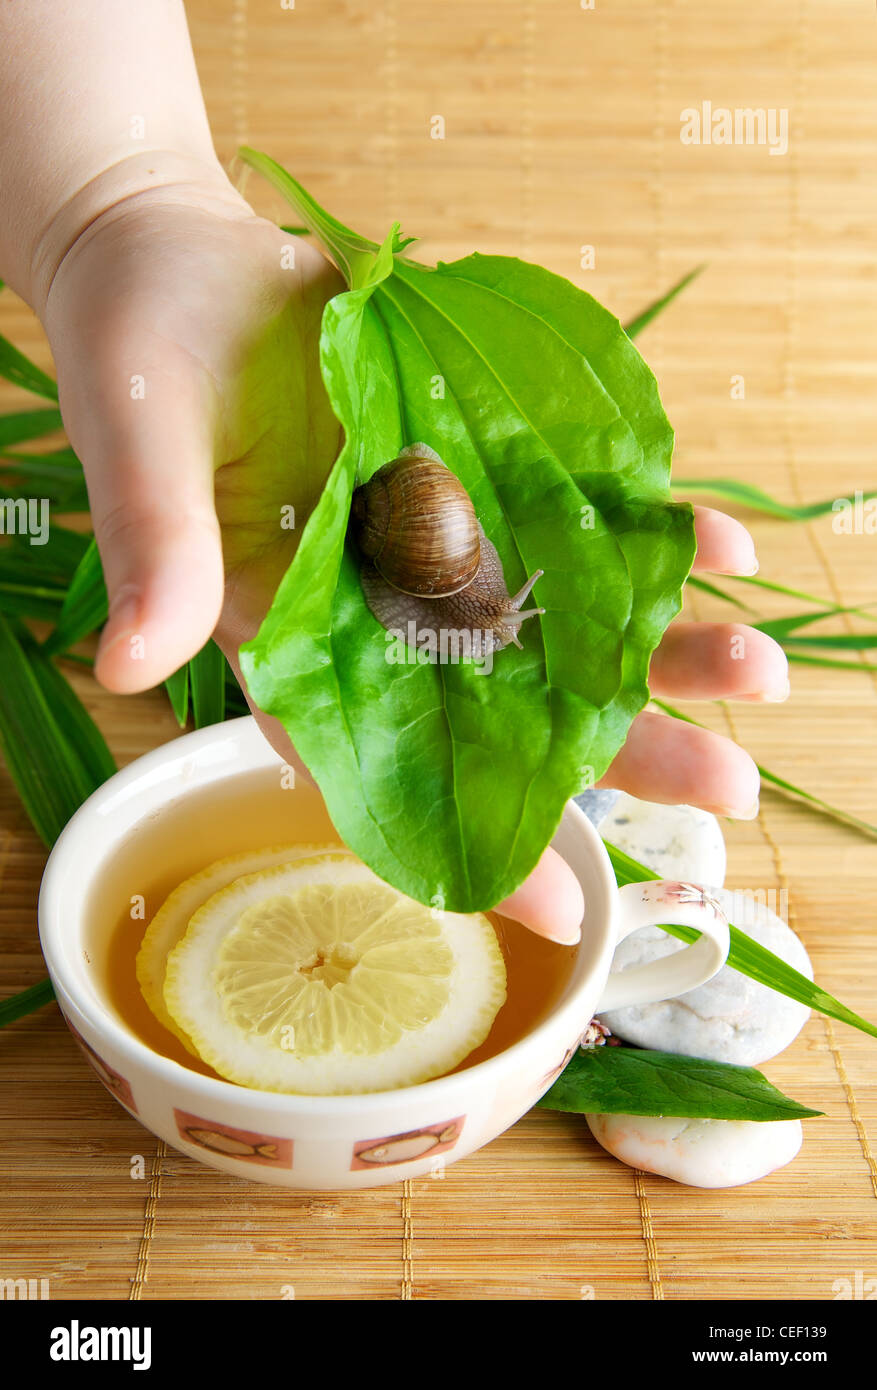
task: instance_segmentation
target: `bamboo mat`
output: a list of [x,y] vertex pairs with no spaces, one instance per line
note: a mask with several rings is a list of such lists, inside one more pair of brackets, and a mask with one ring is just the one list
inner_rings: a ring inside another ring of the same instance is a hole
[[[188,8],[211,120],[223,160],[244,140],[278,157],[338,218],[382,238],[393,218],[421,238],[422,259],[451,258],[475,249],[532,257],[590,290],[625,319],[701,261],[708,270],[641,339],[677,431],[677,475],[735,475],[795,503],[877,486],[877,262],[875,258],[877,114],[873,99],[877,33],[874,5],[856,1],[597,0],[591,11],[572,0],[370,0],[366,1],[191,0]],[[791,1166],[755,1185],[711,1194],[634,1172],[600,1151],[579,1119],[535,1110],[490,1146],[435,1178],[357,1193],[293,1193],[238,1181],[167,1150],[106,1095],[52,1007],[16,1024],[1,1038],[0,1101],[4,1162],[2,1277],[49,1277],[52,1297],[99,1299],[833,1299],[844,1281],[877,1276],[876,1042],[815,1016],[789,1051],[764,1067],[772,1081],[827,1116],[805,1125],[805,1149]],[[877,965],[872,946],[877,859],[874,843],[767,793],[757,822],[727,825],[730,887],[787,890],[791,923],[806,942],[820,982],[857,1011],[877,1016]],[[691,706],[694,716],[739,739],[768,767],[873,821],[877,694],[874,677],[795,666],[788,706]],[[750,518],[766,577],[851,604],[877,599],[876,536],[835,534],[829,515],[804,526]],[[42,976],[35,910],[43,853],[4,776],[0,784],[0,987],[8,994]],[[789,109],[790,149],[682,145],[679,112],[707,99],[715,106]],[[175,734],[163,696],[109,697],[83,676],[75,682],[122,764]],[[0,305],[1,330],[48,367],[39,326],[6,292]],[[263,213],[285,219],[280,200],[250,175],[246,191]],[[715,601],[698,596],[691,616],[728,617]],[[22,407],[20,392],[0,391],[0,408]],[[430,139],[430,118],[444,116],[445,140]],[[143,1155],[146,1177],[132,1180],[132,1156]],[[731,398],[732,376],[744,377],[745,399]],[[584,245],[594,247],[594,270],[580,268]],[[788,598],[764,611],[791,612]]]

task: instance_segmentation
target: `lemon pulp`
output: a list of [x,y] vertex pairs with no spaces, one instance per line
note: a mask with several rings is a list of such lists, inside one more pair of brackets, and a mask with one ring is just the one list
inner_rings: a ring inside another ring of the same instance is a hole
[[[267,1090],[313,1094],[359,1093],[416,1084],[449,1071],[485,1040],[507,992],[505,965],[493,926],[485,916],[446,913],[423,906],[385,884],[349,852],[338,850],[260,866],[253,872],[236,874],[203,900],[211,869],[176,889],[177,905],[153,937],[137,975],[162,984],[163,1009],[186,1044],[220,1074],[240,1084]],[[187,911],[197,891],[202,900],[180,930],[180,904]],[[166,965],[163,973],[156,966],[160,945]]]

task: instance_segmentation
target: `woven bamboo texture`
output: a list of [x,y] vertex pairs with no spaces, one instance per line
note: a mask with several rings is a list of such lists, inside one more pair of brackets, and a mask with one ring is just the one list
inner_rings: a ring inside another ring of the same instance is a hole
[[[600,0],[589,10],[572,0],[370,0],[366,1],[192,0],[188,6],[199,68],[221,158],[246,141],[275,155],[339,218],[381,239],[394,218],[420,238],[421,259],[449,259],[474,249],[530,257],[586,287],[625,320],[698,263],[704,274],[641,339],[677,431],[677,475],[738,476],[790,502],[849,496],[877,483],[877,203],[876,12],[857,0],[741,0]],[[53,1005],[11,1027],[0,1040],[0,1115],[4,1160],[1,1276],[50,1279],[51,1297],[97,1299],[826,1299],[877,1274],[876,1041],[815,1015],[791,1049],[764,1067],[773,1082],[826,1115],[806,1125],[805,1146],[794,1164],[755,1185],[710,1194],[629,1170],[598,1149],[580,1119],[535,1110],[489,1147],[434,1178],[356,1193],[298,1194],[229,1178],[161,1146],[111,1099],[86,1066]],[[859,1012],[877,1017],[877,962],[873,946],[877,859],[874,842],[768,792],[756,822],[727,824],[730,887],[787,891],[791,924],[807,944],[819,982]],[[690,706],[691,714],[744,743],[762,763],[857,815],[876,820],[877,685],[874,676],[795,666],[789,705]],[[877,535],[835,533],[830,515],[803,525],[750,517],[764,576],[850,605],[877,600]],[[3,773],[0,777],[0,989],[9,994],[43,976],[35,909],[44,853]],[[122,764],[178,732],[162,694],[112,698],[82,674],[75,683]],[[715,106],[788,110],[789,151],[773,157],[766,146],[683,145],[679,112],[707,99]],[[0,306],[0,329],[48,368],[49,356],[36,320],[7,291]],[[260,211],[285,221],[281,201],[252,174],[245,189]],[[717,601],[698,595],[689,612],[700,619],[729,616]],[[24,406],[21,392],[0,391],[0,409]],[[797,605],[777,597],[762,612],[787,613]],[[435,115],[445,118],[445,139],[430,138]],[[130,1177],[136,1154],[145,1158],[145,1178]],[[584,246],[594,247],[594,269],[581,268]]]

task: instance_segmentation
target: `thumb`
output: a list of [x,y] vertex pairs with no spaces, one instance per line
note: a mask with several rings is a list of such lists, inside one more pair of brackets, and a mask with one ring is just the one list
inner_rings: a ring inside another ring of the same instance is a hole
[[220,534],[213,501],[213,398],[204,374],[186,353],[165,344],[160,362],[118,353],[107,363],[106,352],[77,364],[72,381],[59,378],[61,406],[68,433],[85,469],[95,536],[102,560],[109,598],[109,618],[101,637],[94,670],[99,681],[110,690],[126,693],[152,688],[202,648],[217,624],[223,597],[223,566]]

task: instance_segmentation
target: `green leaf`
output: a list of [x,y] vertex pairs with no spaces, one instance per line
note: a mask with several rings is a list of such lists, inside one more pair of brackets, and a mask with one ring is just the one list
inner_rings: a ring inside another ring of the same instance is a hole
[[810,655],[797,651],[787,651],[787,657],[790,662],[839,670],[861,672],[877,672],[877,663],[841,660]]
[[[816,984],[731,924],[730,929],[730,947],[726,964],[771,989],[872,1036],[877,1037],[877,1027],[850,1010]],[[603,840],[619,885],[654,880],[661,877],[610,843]],[[696,940],[700,934],[691,928],[661,923],[661,929],[688,943]]]
[[36,984],[0,1002],[0,1028],[5,1027],[20,1018],[35,1011],[54,1000],[55,996],[51,982],[48,977]]
[[224,721],[225,716],[225,675],[226,663],[224,655],[216,644],[211,639],[189,663],[192,705],[195,729]]
[[[727,501],[745,506],[757,511],[783,519],[797,521],[812,519],[836,509],[834,504],[838,499],[834,498],[800,506],[785,504],[773,498],[759,488],[735,479],[720,478],[704,479],[677,479],[673,482],[674,492],[693,493],[707,493]],[[863,502],[877,496],[877,490],[869,490],[862,493]]]
[[684,276],[666,293],[635,318],[627,323],[624,327],[629,338],[633,339],[640,333],[706,268],[705,264],[699,266]]
[[56,628],[45,641],[44,648],[47,653],[55,653],[71,647],[105,623],[108,611],[108,600],[101,562],[96,543],[93,538],[84,553],[72,578]]
[[822,1112],[807,1108],[778,1091],[757,1069],[662,1052],[604,1045],[591,1049],[579,1049],[547,1094],[537,1103],[544,1108],[567,1112],[601,1114],[608,1113],[763,1122],[819,1116]]
[[36,585],[20,584],[0,579],[0,611],[11,614],[52,622],[56,621],[60,613],[66,590]]
[[22,626],[0,614],[0,668],[4,672],[0,688],[0,748],[33,826],[49,847],[77,808],[116,768],[101,735],[72,689]]
[[[877,826],[865,821],[830,804],[756,763],[763,782],[767,782],[772,786],[793,797],[798,798],[822,813],[870,836],[877,836]],[[702,728],[707,727],[659,699],[654,699],[653,703],[670,715],[675,718]]]
[[57,401],[58,395],[56,383],[27,358],[2,335],[0,335],[0,376],[21,387],[49,399]]
[[46,454],[26,454],[8,451],[0,459],[0,491],[6,497],[33,497],[46,498],[53,510],[65,512],[88,511],[89,504],[83,471],[80,462],[71,449],[63,448]]
[[60,412],[56,410],[40,409],[42,410],[13,413],[0,415],[0,450],[5,450],[11,445],[41,437],[63,427]]
[[168,694],[173,711],[180,727],[185,727],[188,718],[190,677],[189,679],[190,662],[187,662],[163,682]]
[[[778,642],[784,642],[790,639],[790,635],[802,627],[836,616],[849,613],[859,613],[858,607],[848,607],[837,605],[831,605],[818,611],[765,620],[754,625]],[[877,634],[862,637],[863,643],[869,645],[877,644]],[[824,644],[828,639],[816,639],[811,636],[813,643]],[[873,615],[866,615],[873,622]]]
[[[247,687],[261,708],[280,718],[316,779],[341,837],[384,879],[418,900],[464,912],[487,908],[517,888],[536,863],[588,768],[598,778],[623,742],[631,721],[648,700],[647,664],[666,626],[681,606],[681,588],[695,552],[692,513],[671,503],[668,487],[672,435],[652,375],[614,318],[585,293],[539,267],[502,257],[476,255],[432,269],[393,256],[394,231],[378,253],[325,215],[286,177],[276,181],[343,262],[353,257],[358,288],[335,297],[325,311],[321,347],[323,376],[346,441],[257,639],[240,650]],[[352,489],[404,446],[419,440],[436,449],[467,488],[486,533],[499,550],[510,594],[542,567],[536,598],[547,614],[522,629],[523,650],[501,650],[487,675],[472,661],[437,663],[391,661],[387,634],[364,603],[357,555],[345,539]]]
[[687,582],[688,586],[710,594],[746,612],[751,611],[750,606],[739,599],[723,590],[713,582],[705,580],[695,575],[690,575]]

